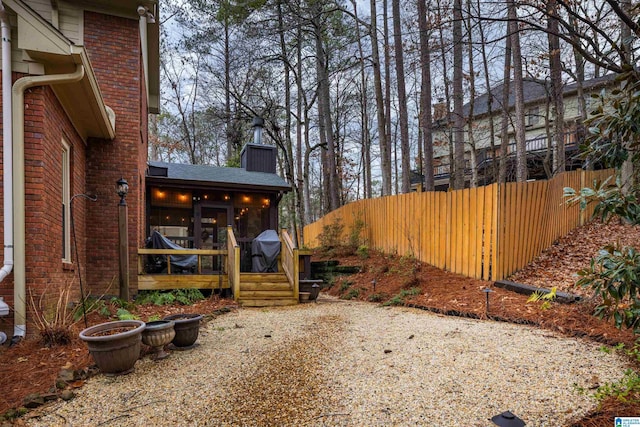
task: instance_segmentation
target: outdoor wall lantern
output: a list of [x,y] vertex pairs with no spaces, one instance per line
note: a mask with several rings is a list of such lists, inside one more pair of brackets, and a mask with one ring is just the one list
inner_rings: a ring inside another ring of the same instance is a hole
[[119,296],[122,301],[129,301],[129,257],[128,234],[128,217],[127,206],[125,199],[129,189],[128,183],[122,176],[116,183],[116,191],[120,198],[118,209],[118,223],[119,245],[119,264],[120,268],[119,275]]
[[128,182],[123,178],[121,177],[116,183],[116,191],[117,193],[120,197],[120,205],[126,205],[125,198],[128,192],[129,188]]

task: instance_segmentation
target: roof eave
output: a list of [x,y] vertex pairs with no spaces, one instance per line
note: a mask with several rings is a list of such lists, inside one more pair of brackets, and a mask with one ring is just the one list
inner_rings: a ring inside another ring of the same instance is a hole
[[[43,64],[44,74],[59,74],[73,72],[77,65],[83,65],[85,70],[84,77],[79,82],[52,86],[65,111],[81,137],[85,140],[89,137],[105,139],[113,139],[115,135],[114,118],[112,110],[105,105],[90,60],[84,47],[75,45],[47,22],[38,14],[19,0],[3,0],[18,16],[18,40],[17,47],[25,52],[27,59]],[[83,102],[78,102],[78,93]]]
[[276,186],[252,184],[235,183],[215,181],[210,181],[188,180],[166,177],[159,177],[147,176],[146,179],[147,183],[168,186],[179,186],[195,188],[199,188],[218,189],[222,191],[227,190],[243,190],[277,192],[287,192],[291,191],[291,186]]

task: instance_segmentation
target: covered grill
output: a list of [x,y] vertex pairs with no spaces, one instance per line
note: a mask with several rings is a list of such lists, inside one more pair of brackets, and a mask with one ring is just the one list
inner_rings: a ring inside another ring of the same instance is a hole
[[280,254],[281,244],[278,234],[275,230],[265,230],[252,241],[251,253],[252,257],[252,272],[262,273],[269,272],[278,272],[277,264],[278,256]]

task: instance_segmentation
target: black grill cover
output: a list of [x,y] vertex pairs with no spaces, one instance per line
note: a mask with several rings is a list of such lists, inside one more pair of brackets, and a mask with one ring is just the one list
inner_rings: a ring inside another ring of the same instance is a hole
[[277,272],[277,259],[281,249],[281,243],[278,234],[275,230],[265,230],[252,241],[252,272],[262,273],[267,272]]
[[[165,237],[157,231],[153,231],[150,237],[148,247],[155,249],[185,249]],[[183,256],[174,255],[170,256],[172,268],[176,267],[184,269],[189,269],[194,268],[197,264],[197,255],[185,255]],[[166,263],[166,256],[161,256],[165,265]]]

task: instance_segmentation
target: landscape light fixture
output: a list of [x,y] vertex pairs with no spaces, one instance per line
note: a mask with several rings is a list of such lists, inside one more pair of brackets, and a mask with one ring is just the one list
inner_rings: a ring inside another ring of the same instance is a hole
[[117,193],[120,197],[120,205],[126,205],[125,198],[128,192],[129,188],[128,182],[122,177],[116,182],[116,191]]
[[489,288],[485,288],[481,291],[484,292],[486,295],[486,303],[485,314],[488,315],[489,311],[489,293],[494,292],[494,291]]
[[509,411],[506,411],[491,418],[492,422],[501,427],[523,427],[526,425],[524,421]]

